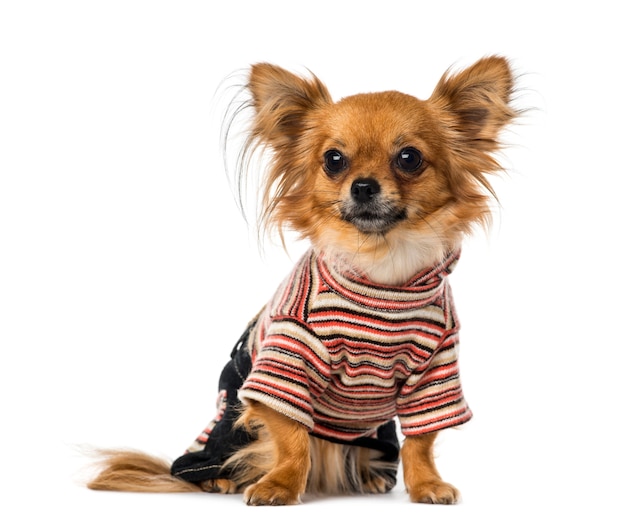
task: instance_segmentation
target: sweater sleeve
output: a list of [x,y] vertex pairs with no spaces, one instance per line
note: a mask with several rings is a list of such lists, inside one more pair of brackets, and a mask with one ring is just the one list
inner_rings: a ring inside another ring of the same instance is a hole
[[253,400],[260,402],[306,426],[309,430],[313,429],[313,408],[312,401],[328,386],[330,373],[328,353],[326,348],[306,324],[292,317],[280,317],[272,320],[257,352],[252,370],[239,391],[239,397],[242,401]]
[[458,335],[455,331],[447,337],[433,357],[425,371],[415,373],[407,379],[402,388],[397,399],[397,411],[403,434],[408,436],[434,432],[442,429],[460,425],[468,421],[473,416],[463,396],[460,382],[458,362]]

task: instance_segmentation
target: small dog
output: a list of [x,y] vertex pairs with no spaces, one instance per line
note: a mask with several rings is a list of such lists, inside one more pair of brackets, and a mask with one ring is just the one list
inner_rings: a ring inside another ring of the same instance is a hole
[[[499,134],[519,113],[510,105],[515,85],[509,62],[500,56],[485,57],[463,71],[444,75],[426,101],[395,91],[359,94],[334,102],[325,86],[316,77],[304,78],[264,62],[251,67],[247,85],[254,116],[243,159],[262,149],[272,154],[264,182],[262,223],[269,228],[294,230],[312,245],[258,316],[251,322],[233,350],[219,381],[218,413],[192,446],[172,464],[138,452],[104,451],[102,471],[87,485],[92,489],[165,492],[202,491],[227,493],[242,492],[247,505],[297,504],[304,493],[384,493],[394,487],[400,458],[407,492],[413,502],[450,504],[459,501],[459,491],[441,478],[434,463],[433,444],[438,431],[467,422],[472,417],[461,390],[458,366],[458,322],[447,278],[458,260],[462,240],[475,226],[489,224],[491,186],[486,176],[501,169],[493,154],[500,148]],[[405,438],[401,449],[396,434],[397,421]]]

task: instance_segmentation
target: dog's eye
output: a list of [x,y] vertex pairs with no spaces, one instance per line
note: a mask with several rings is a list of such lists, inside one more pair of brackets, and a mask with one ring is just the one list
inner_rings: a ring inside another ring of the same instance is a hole
[[403,171],[411,173],[416,171],[422,166],[423,162],[423,157],[420,151],[412,147],[406,147],[400,151],[396,159],[397,166]]
[[332,175],[336,175],[343,171],[347,166],[347,161],[343,154],[337,150],[328,150],[324,155],[324,167],[327,174]]

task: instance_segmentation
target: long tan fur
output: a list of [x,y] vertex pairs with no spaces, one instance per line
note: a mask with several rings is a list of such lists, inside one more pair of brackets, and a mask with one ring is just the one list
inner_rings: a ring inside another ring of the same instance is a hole
[[170,462],[141,452],[130,450],[101,450],[96,452],[98,472],[96,476],[87,483],[88,488],[95,490],[138,492],[160,492],[167,493],[190,492],[198,492],[202,490],[199,486],[186,482],[170,475]]

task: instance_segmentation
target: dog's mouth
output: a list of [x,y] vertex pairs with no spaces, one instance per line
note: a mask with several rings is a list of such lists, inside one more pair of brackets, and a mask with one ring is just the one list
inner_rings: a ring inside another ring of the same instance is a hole
[[351,206],[343,207],[341,211],[341,218],[355,226],[361,232],[365,234],[385,234],[400,222],[407,218],[407,214],[406,209],[402,209],[388,205],[379,204],[375,205],[370,204],[364,205],[351,204]]

